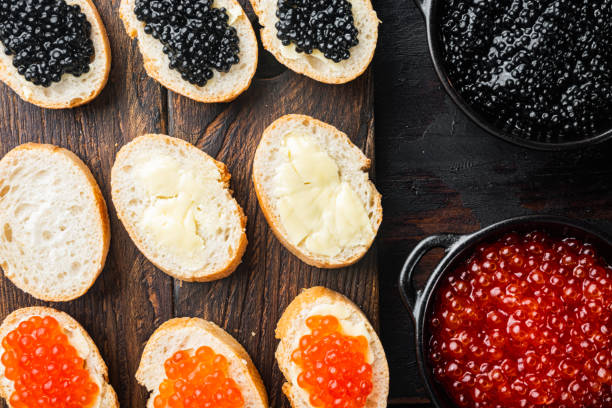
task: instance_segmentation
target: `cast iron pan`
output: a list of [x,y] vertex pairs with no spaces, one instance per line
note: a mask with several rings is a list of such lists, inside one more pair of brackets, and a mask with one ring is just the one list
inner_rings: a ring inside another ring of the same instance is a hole
[[455,103],[470,119],[487,132],[506,141],[525,147],[541,150],[557,151],[584,147],[612,139],[612,128],[590,137],[563,142],[547,142],[523,138],[507,133],[502,130],[497,128],[481,115],[469,106],[453,86],[444,67],[441,49],[439,27],[439,15],[438,11],[441,0],[415,0],[424,17],[427,33],[427,37],[430,54],[434,68],[447,93]]
[[[407,258],[399,277],[399,286],[401,297],[415,322],[416,348],[418,366],[432,400],[437,408],[457,408],[439,384],[434,380],[427,356],[427,340],[430,336],[427,321],[436,300],[435,293],[442,276],[448,271],[453,271],[459,263],[468,258],[480,243],[493,241],[508,232],[528,232],[536,230],[543,230],[554,235],[574,237],[591,243],[608,262],[612,262],[612,236],[580,221],[554,216],[523,216],[502,221],[471,234],[464,235],[454,234],[433,235],[420,241]],[[445,255],[428,278],[424,288],[416,289],[413,280],[415,269],[422,257],[433,248],[445,248]]]

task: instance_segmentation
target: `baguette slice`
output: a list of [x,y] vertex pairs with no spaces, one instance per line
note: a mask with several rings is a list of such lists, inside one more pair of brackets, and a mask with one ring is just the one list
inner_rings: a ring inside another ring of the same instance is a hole
[[[352,143],[346,134],[332,126],[308,116],[291,114],[281,117],[266,128],[255,154],[253,165],[253,182],[261,209],[272,230],[281,243],[291,252],[307,264],[322,268],[340,268],[353,264],[365,255],[372,243],[382,220],[381,195],[369,179],[367,172],[370,166],[370,161],[357,146]],[[344,248],[338,255],[330,256],[313,253],[303,246],[292,244],[283,225],[278,208],[278,197],[275,193],[275,176],[277,169],[287,161],[279,148],[282,138],[290,132],[299,132],[312,136],[318,144],[336,163],[339,169],[341,181],[349,183],[365,207],[374,233],[367,244]]]
[[71,74],[64,74],[60,82],[54,83],[49,87],[34,85],[17,72],[17,68],[13,64],[13,56],[8,56],[3,52],[4,48],[0,43],[0,81],[4,82],[11,88],[24,100],[41,107],[54,109],[71,108],[85,104],[94,99],[102,90],[106,84],[109,75],[111,60],[111,54],[108,37],[103,23],[95,6],[91,0],[65,0],[68,5],[76,4],[80,6],[83,13],[91,24],[91,37],[94,47],[94,58],[90,65],[90,71],[78,77]]
[[87,166],[72,152],[52,145],[28,143],[15,148],[5,155],[0,162],[0,263],[5,275],[19,288],[37,298],[49,301],[68,301],[83,295],[94,282],[104,267],[110,241],[110,230],[106,204],[96,181]]
[[[69,341],[83,359],[93,381],[99,386],[100,392],[98,400],[91,406],[97,408],[112,408],[119,407],[116,393],[108,381],[108,372],[107,367],[97,347],[85,329],[74,319],[66,313],[47,307],[27,307],[15,311],[7,316],[0,327],[0,339],[4,339],[7,334],[16,328],[20,322],[35,316],[43,317],[48,316],[54,317],[63,329]],[[0,364],[0,396],[8,401],[14,389],[14,382],[4,377],[4,366]],[[0,345],[0,354],[4,353],[4,349]]]
[[251,24],[247,16],[237,0],[214,0],[213,7],[226,8],[230,17],[229,23],[237,30],[240,51],[238,55],[240,62],[232,66],[227,74],[215,70],[213,77],[202,88],[182,79],[181,75],[177,70],[169,68],[169,57],[162,52],[163,46],[161,42],[144,32],[145,23],[138,20],[134,12],[135,0],[121,0],[119,12],[129,37],[138,39],[139,48],[143,57],[145,69],[148,75],[172,91],[197,101],[206,103],[221,102],[228,102],[234,99],[249,87],[257,67],[258,49],[257,41]]
[[164,366],[164,362],[178,351],[191,349],[194,351],[203,346],[208,346],[217,354],[223,355],[228,361],[229,365],[228,374],[238,385],[245,402],[244,408],[267,408],[268,404],[266,390],[257,370],[246,350],[229,334],[214,323],[198,318],[174,318],[163,323],[151,336],[145,346],[138,369],[135,376],[138,382],[147,388],[151,394],[147,404],[147,408],[153,408],[153,400],[159,393],[159,385],[166,377]]
[[[178,279],[188,281],[210,281],[228,276],[237,268],[245,251],[247,243],[245,230],[246,218],[241,207],[232,196],[229,187],[230,174],[224,164],[215,160],[202,151],[186,141],[168,136],[148,134],[137,138],[123,147],[118,153],[111,174],[112,198],[119,217],[135,244],[146,257],[161,270]],[[201,176],[210,186],[211,190],[206,199],[198,203],[202,213],[209,216],[203,225],[198,225],[198,234],[203,240],[203,245],[189,256],[174,251],[178,248],[167,243],[162,243],[151,234],[143,223],[144,213],[158,200],[169,197],[152,198],[139,178],[143,159],[147,161],[156,158],[167,158],[178,164],[181,169],[189,169],[194,176]]]
[[312,408],[309,399],[309,394],[297,385],[298,368],[291,360],[292,353],[298,347],[300,338],[310,332],[306,324],[306,319],[313,315],[335,315],[343,326],[348,324],[359,328],[359,335],[364,335],[368,339],[371,359],[373,389],[366,402],[365,408],[383,408],[387,406],[387,399],[389,388],[389,372],[388,365],[383,347],[375,331],[364,314],[354,303],[344,296],[332,290],[322,287],[313,287],[304,290],[293,300],[285,310],[277,324],[275,335],[280,341],[275,354],[278,365],[287,382],[283,385],[283,389],[293,408]]
[[314,50],[312,55],[296,52],[294,44],[285,47],[277,36],[277,31],[275,24],[279,21],[276,15],[277,7],[277,0],[250,0],[254,10],[258,17],[261,27],[261,37],[264,48],[274,55],[279,62],[296,72],[307,76],[318,81],[331,84],[340,84],[348,82],[360,76],[368,67],[373,57],[378,37],[378,26],[380,22],[369,0],[347,0],[351,3],[355,27],[357,28],[359,44],[349,49],[350,53],[350,58],[337,63],[324,57],[320,51]]

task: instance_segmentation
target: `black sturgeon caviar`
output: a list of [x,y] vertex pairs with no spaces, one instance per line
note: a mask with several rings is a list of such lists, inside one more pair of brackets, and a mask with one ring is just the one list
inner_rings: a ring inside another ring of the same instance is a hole
[[444,0],[441,12],[441,35],[444,59],[451,82],[470,105],[499,127],[520,137],[551,141],[586,138],[607,129],[612,122],[612,0]]
[[69,5],[63,0],[0,0],[0,40],[4,46],[5,54],[13,56],[13,64],[25,79],[37,85],[48,87],[54,82],[59,82],[64,72],[78,76],[89,71],[89,65],[94,55],[94,46],[90,37],[91,25],[78,5]]
[[178,71],[184,80],[198,86],[204,86],[213,76],[213,68],[221,72],[228,72],[232,65],[239,63],[239,41],[236,29],[228,25],[228,15],[225,8],[214,8],[211,0],[136,0],[135,13],[139,20],[145,22],[145,33],[150,34],[164,45],[163,50],[170,60],[169,67]]
[[310,54],[317,48],[328,59],[338,62],[350,58],[350,48],[358,44],[358,31],[355,27],[352,12],[352,4],[346,0],[278,0],[276,15],[279,19],[275,26],[277,30],[277,36],[285,47],[294,42],[296,51]]

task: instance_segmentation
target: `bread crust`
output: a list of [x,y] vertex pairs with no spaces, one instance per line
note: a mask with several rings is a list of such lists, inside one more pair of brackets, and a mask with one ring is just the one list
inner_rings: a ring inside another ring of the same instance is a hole
[[[52,316],[59,322],[62,327],[78,331],[86,341],[89,349],[93,354],[95,366],[102,375],[104,382],[103,387],[100,391],[101,404],[100,408],[112,408],[119,407],[117,396],[113,388],[109,383],[107,367],[96,345],[84,328],[73,318],[66,313],[49,307],[26,307],[14,311],[6,317],[0,326],[0,339],[2,339],[22,321],[32,316]],[[0,383],[0,396],[6,400],[8,405],[8,400],[12,392],[11,388],[6,386],[6,384]]]
[[[274,27],[265,26],[262,21],[265,10],[260,4],[262,0],[249,0],[262,26],[260,30],[262,43],[265,49],[271,53],[279,62],[289,68],[296,73],[304,75],[318,81],[329,84],[341,84],[349,82],[362,75],[368,68],[373,58],[376,46],[369,49],[367,61],[359,67],[359,70],[352,74],[341,73],[338,75],[326,75],[315,69],[301,59],[290,59],[285,57],[278,46],[274,44],[275,33],[268,33],[269,29],[273,31]],[[373,20],[379,22],[377,15],[372,6],[370,0],[367,0],[367,6],[369,9],[369,17]],[[375,33],[374,44],[376,44],[378,35],[378,23],[374,32]]]
[[380,407],[386,407],[387,401],[389,378],[388,364],[383,347],[374,329],[359,307],[344,295],[324,287],[319,286],[302,290],[286,308],[278,322],[275,331],[275,336],[280,342],[276,350],[275,355],[279,368],[287,381],[283,386],[282,390],[289,400],[293,408],[302,408],[306,406],[299,397],[296,389],[298,385],[289,383],[289,374],[288,369],[292,351],[288,349],[288,345],[284,344],[293,326],[301,313],[315,305],[317,301],[325,298],[335,304],[340,304],[357,314],[363,322],[370,337],[370,346],[377,357],[382,359],[381,363],[382,371],[381,375],[372,380],[381,386],[381,400],[372,404],[368,403],[367,408]]
[[[224,267],[212,273],[199,277],[186,277],[155,262],[146,249],[142,241],[136,232],[134,226],[129,222],[124,208],[117,205],[114,199],[113,200],[117,215],[128,234],[136,246],[145,256],[150,262],[165,273],[179,280],[191,282],[206,282],[221,279],[230,275],[235,271],[240,264],[248,243],[245,230],[246,226],[247,218],[241,206],[237,203],[238,214],[242,230],[235,254]],[[129,151],[138,148],[138,142],[149,138],[175,146],[181,149],[196,149],[204,160],[212,160],[219,170],[221,174],[221,180],[226,188],[232,194],[234,193],[230,188],[229,183],[231,176],[225,164],[213,158],[187,141],[161,134],[146,134],[136,138],[126,145],[121,148],[117,155],[115,162],[111,171],[111,196],[114,197],[118,194],[116,186],[113,182],[115,173],[119,171],[117,163],[121,163],[120,155],[125,154],[129,154]],[[201,272],[201,270],[194,273]]]
[[[280,218],[276,215],[269,198],[265,191],[259,178],[259,173],[258,168],[260,164],[262,154],[260,150],[264,148],[262,143],[266,138],[267,134],[283,126],[290,121],[306,121],[320,127],[327,129],[350,146],[355,146],[347,135],[331,125],[306,115],[294,114],[289,114],[283,116],[276,120],[264,130],[261,140],[254,156],[252,178],[257,198],[263,214],[269,226],[274,234],[281,243],[286,248],[294,255],[307,264],[320,268],[331,269],[336,269],[346,267],[354,264],[360,260],[368,251],[375,239],[376,233],[362,251],[354,254],[352,257],[341,262],[335,262],[317,259],[307,254],[301,249],[289,241],[284,232]],[[382,213],[381,196],[376,189],[373,183],[369,181],[371,187],[375,193],[377,205],[376,211],[377,223],[375,232],[377,233],[379,227],[382,220]],[[370,169],[371,161],[363,154],[361,165],[361,170],[366,171]]]
[[[253,48],[255,62],[248,74],[248,79],[247,83],[240,87],[231,90],[230,92],[222,94],[216,94],[208,97],[195,91],[196,86],[186,81],[181,82],[182,86],[178,87],[174,85],[166,78],[160,74],[153,61],[154,61],[147,53],[143,51],[139,41],[139,49],[143,59],[145,70],[149,76],[157,81],[165,87],[176,93],[199,102],[210,103],[230,102],[236,98],[249,88],[255,73],[257,67],[258,51],[257,47]],[[119,11],[119,15],[124,24],[125,29],[129,37],[138,39],[138,33],[137,29],[134,25],[138,21],[133,11],[133,0],[121,0]],[[257,41],[251,24],[246,14],[237,0],[225,0],[230,2],[235,6],[239,7],[241,11],[240,17],[244,18],[248,25],[248,29],[245,33],[251,42],[257,44]]]
[[[200,318],[185,318],[174,318],[167,321],[157,328],[147,342],[144,348],[139,366],[135,375],[136,379],[141,385],[145,386],[146,367],[143,365],[143,361],[150,359],[155,347],[156,343],[164,341],[165,336],[172,331],[186,327],[195,327],[207,332],[217,338],[227,346],[237,356],[224,356],[227,358],[238,358],[244,362],[248,372],[249,378],[257,393],[261,402],[260,408],[268,408],[268,402],[266,389],[257,369],[251,359],[249,354],[239,342],[223,329],[214,323]],[[150,392],[154,390],[149,389]]]
[[38,99],[32,94],[29,95],[24,92],[22,87],[18,86],[21,82],[22,78],[16,79],[12,78],[7,69],[0,64],[0,80],[8,86],[23,100],[33,104],[42,108],[53,109],[64,109],[77,107],[88,103],[97,97],[101,92],[107,83],[110,71],[111,61],[112,60],[109,39],[104,24],[94,3],[90,0],[71,0],[80,5],[82,11],[88,18],[91,24],[97,26],[101,33],[102,50],[96,48],[94,58],[104,58],[105,66],[103,73],[103,77],[98,87],[92,90],[88,97],[84,99],[74,99],[67,101],[48,102],[43,100]]
[[74,153],[66,149],[50,144],[26,143],[16,147],[10,151],[0,160],[0,164],[15,154],[21,151],[28,151],[45,150],[53,154],[59,154],[73,163],[86,177],[88,183],[88,187],[93,194],[97,215],[91,222],[97,222],[102,232],[102,255],[99,261],[99,267],[92,276],[88,286],[83,289],[80,293],[74,296],[68,296],[62,295],[54,296],[24,287],[12,280],[11,281],[20,289],[36,298],[47,301],[62,302],[73,300],[85,294],[95,282],[104,268],[110,244],[110,223],[106,204],[105,200],[96,180],[87,165]]

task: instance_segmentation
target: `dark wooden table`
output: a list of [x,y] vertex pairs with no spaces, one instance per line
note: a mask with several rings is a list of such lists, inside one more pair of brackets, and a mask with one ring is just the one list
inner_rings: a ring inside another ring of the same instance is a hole
[[[382,21],[379,44],[374,63],[376,158],[376,184],[383,195],[384,219],[378,242],[379,286],[371,278],[376,267],[373,253],[348,274],[327,273],[299,265],[293,258],[247,256],[243,269],[227,283],[204,285],[178,283],[157,271],[130,245],[113,244],[106,270],[87,295],[75,302],[57,306],[79,319],[91,333],[109,363],[111,380],[126,407],[140,407],[147,393],[135,383],[133,376],[143,343],[157,325],[174,314],[204,315],[230,328],[245,327],[249,330],[233,333],[244,343],[262,370],[274,408],[287,405],[276,389],[282,378],[273,363],[271,332],[252,337],[251,331],[272,327],[279,311],[294,296],[299,286],[324,283],[356,298],[373,320],[380,309],[381,336],[391,365],[390,406],[410,408],[430,406],[416,367],[411,320],[399,300],[396,282],[401,263],[417,241],[430,234],[442,232],[469,232],[501,219],[522,214],[542,213],[561,214],[589,220],[612,232],[612,142],[581,151],[553,153],[531,151],[508,144],[484,133],[467,119],[445,95],[435,75],[428,57],[423,20],[411,0],[376,0],[374,5]],[[247,211],[257,217],[257,208],[249,189],[248,174],[241,172],[239,162],[229,154],[226,136],[261,132],[230,124],[252,113],[245,100],[258,97],[263,109],[276,109],[275,96],[291,92],[295,78],[262,52],[258,77],[248,96],[231,105],[218,104],[208,108],[172,95],[144,76],[135,45],[127,40],[114,11],[120,0],[98,1],[99,6],[115,45],[112,80],[99,98],[90,105],[71,112],[44,112],[15,100],[15,96],[4,89],[0,96],[0,132],[11,135],[10,143],[2,146],[3,152],[18,143],[33,140],[54,142],[77,152],[93,170],[108,198],[108,176],[114,154],[124,142],[145,131],[167,132],[185,138],[230,163],[237,197],[247,204]],[[339,103],[340,114],[328,113],[325,119],[358,136],[360,147],[371,150],[371,120],[368,93],[362,90],[372,85],[368,75],[347,87],[357,96]],[[5,315],[16,305],[40,304],[1,279],[0,308]],[[279,243],[263,228],[249,231],[251,246],[270,246],[275,253],[281,251]],[[302,268],[301,272],[267,284],[259,275],[284,268]],[[257,307],[264,297],[273,301],[253,319],[251,314],[233,314],[234,308]],[[434,265],[440,253],[433,253],[422,262],[423,275]],[[125,233],[115,219],[113,226],[114,239],[128,241]],[[269,122],[285,111],[267,111],[265,121]],[[252,150],[255,139],[234,140]],[[310,97],[307,109],[315,109],[320,100]],[[268,92],[266,81],[275,83],[273,93]],[[380,308],[374,296],[380,290]],[[334,95],[335,88],[321,85]]]
[[[589,221],[612,233],[612,142],[583,150],[557,153],[531,151],[507,143],[488,135],[473,124],[456,107],[442,89],[430,63],[424,26],[420,13],[411,0],[395,1],[385,0],[374,3],[382,22],[378,51],[374,60],[377,186],[383,195],[384,219],[379,239],[380,303],[382,338],[390,363],[391,373],[390,406],[429,406],[426,393],[416,368],[412,323],[400,301],[396,283],[398,274],[405,257],[418,240],[430,234],[442,232],[470,232],[504,218],[527,214],[552,214],[569,216]],[[423,274],[441,257],[434,253],[424,261]]]

